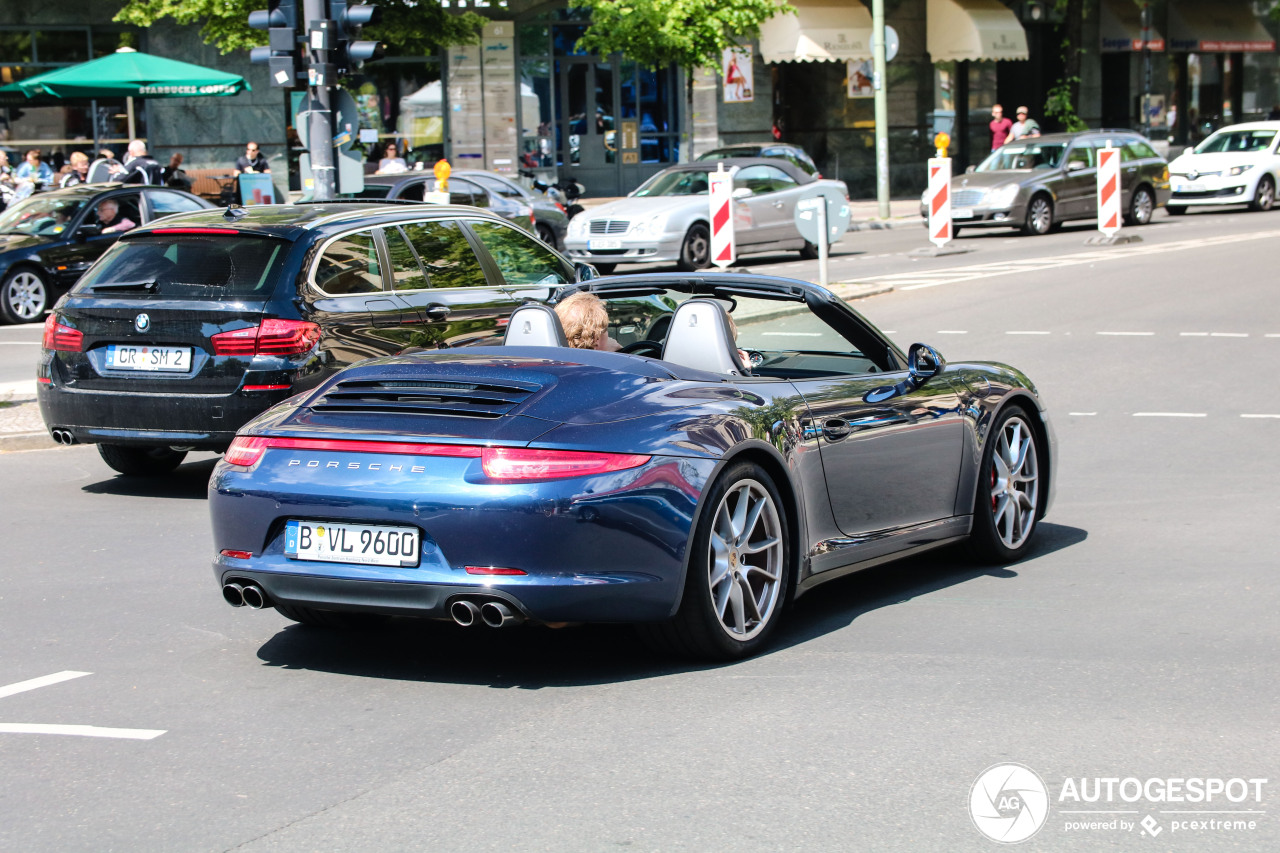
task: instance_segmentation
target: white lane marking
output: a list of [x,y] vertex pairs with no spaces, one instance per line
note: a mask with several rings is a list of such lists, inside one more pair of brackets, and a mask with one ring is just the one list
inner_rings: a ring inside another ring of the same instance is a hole
[[1240,418],[1263,419],[1280,419],[1280,414],[1241,414]]
[[63,671],[61,672],[0,687],[0,699],[5,697],[93,674],[88,672],[72,671]]
[[1098,412],[1069,412],[1068,414],[1071,416],[1082,416],[1080,417],[1096,416]]
[[1269,333],[1264,335],[1264,337],[1269,338],[1280,338],[1280,334],[1273,333]]
[[1239,338],[1245,338],[1249,337],[1249,333],[1232,333],[1212,332],[1209,337]]
[[41,341],[0,341],[0,345],[34,346],[41,346]]
[[1179,336],[1198,337],[1206,337],[1210,334],[1207,332],[1181,332]]
[[1170,412],[1140,412],[1132,414],[1135,417],[1161,417],[1184,418],[1202,418],[1207,417],[1207,413]]
[[[1071,255],[1036,259],[1036,267],[1042,269],[1092,263],[1181,250],[1195,249],[1261,239],[1274,239],[1277,232],[1273,230],[1206,238],[1196,238],[1166,243],[1153,243],[1135,244],[1102,252],[1083,252]],[[911,290],[1025,272],[1028,260],[1016,263],[1003,262],[970,266],[940,273],[942,280],[926,279],[921,273],[908,273],[878,277],[875,282],[892,283],[898,290]]]
[[1095,334],[1103,336],[1154,336],[1155,332],[1137,331],[1099,331]]
[[964,330],[938,330],[935,334],[967,334],[968,332]]
[[[131,729],[99,727],[87,725],[72,725],[17,723],[0,723],[0,734],[47,734],[107,738],[149,740],[164,734],[166,730]],[[93,674],[88,672],[74,671],[63,671],[49,675],[0,687],[0,698],[60,683]]]
[[106,728],[84,725],[55,725],[12,723],[0,723],[0,733],[25,734],[46,734],[125,739],[144,740],[153,739],[165,733],[165,730]]
[[1010,335],[1049,335],[1052,333],[1048,331],[1006,331],[1005,334]]

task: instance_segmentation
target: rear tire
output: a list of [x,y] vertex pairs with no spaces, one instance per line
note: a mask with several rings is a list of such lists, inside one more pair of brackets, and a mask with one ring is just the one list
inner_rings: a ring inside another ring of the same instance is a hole
[[112,468],[122,474],[132,476],[157,476],[170,473],[180,465],[187,455],[187,451],[176,451],[166,447],[143,447],[123,445],[97,444],[98,450],[103,460]]
[[43,274],[30,267],[20,266],[9,273],[0,285],[0,317],[5,323],[14,324],[34,322],[41,319],[49,305],[49,290]]
[[699,659],[720,661],[744,658],[762,649],[776,629],[788,598],[792,557],[786,512],[772,479],[760,466],[744,461],[731,465],[707,492],[694,535],[680,608],[673,619],[664,623],[639,626],[642,637],[658,652]]
[[1150,222],[1155,208],[1155,200],[1150,190],[1143,186],[1135,190],[1130,202],[1129,211],[1125,216],[1125,224],[1132,225],[1145,225]]
[[559,246],[554,230],[548,225],[544,223],[537,223],[536,228],[537,236],[546,244],[554,248],[558,248]]
[[1259,181],[1254,198],[1249,205],[1250,210],[1258,212],[1268,211],[1274,206],[1276,189],[1273,180],[1268,176],[1264,176]]
[[711,265],[710,233],[708,227],[702,223],[696,223],[688,229],[681,248],[678,267],[681,271],[690,272],[706,268]]

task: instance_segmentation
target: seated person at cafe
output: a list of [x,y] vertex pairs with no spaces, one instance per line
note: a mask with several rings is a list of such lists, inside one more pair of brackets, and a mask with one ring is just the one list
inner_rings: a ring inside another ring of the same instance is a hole
[[121,213],[118,202],[112,198],[102,200],[98,205],[97,210],[98,225],[101,229],[101,233],[120,233],[136,227],[136,223],[129,219]]
[[560,321],[570,347],[608,351],[618,351],[622,347],[607,334],[608,316],[603,301],[593,294],[582,292],[572,295],[555,306],[555,311]]

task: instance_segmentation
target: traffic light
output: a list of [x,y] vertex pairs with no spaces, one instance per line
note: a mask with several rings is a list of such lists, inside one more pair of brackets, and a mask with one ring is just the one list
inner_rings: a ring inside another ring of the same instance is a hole
[[269,9],[250,12],[248,20],[249,26],[255,29],[264,29],[268,31],[269,41],[268,46],[251,48],[250,59],[253,63],[268,64],[271,87],[293,88],[296,84],[298,68],[297,0],[269,0]]
[[344,0],[329,0],[330,17],[336,22],[339,44],[333,61],[340,73],[360,68],[365,61],[381,58],[385,52],[385,45],[378,42],[358,39],[361,28],[365,25],[379,22],[382,10],[376,5],[358,4]]

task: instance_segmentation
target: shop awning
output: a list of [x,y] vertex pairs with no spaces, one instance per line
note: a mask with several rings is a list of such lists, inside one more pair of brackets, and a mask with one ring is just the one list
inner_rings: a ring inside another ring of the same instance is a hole
[[[1144,50],[1141,10],[1130,0],[1102,0],[1100,10],[1101,51],[1110,53],[1140,51]],[[1165,45],[1164,36],[1155,25],[1153,20],[1150,29],[1150,41],[1147,46],[1152,51],[1164,51]]]
[[1027,60],[1029,55],[1025,33],[1015,14],[998,0],[927,0],[927,46],[933,62],[972,60]]
[[1171,2],[1169,6],[1169,41],[1171,50],[1183,52],[1273,52],[1277,43],[1262,25],[1246,0],[1199,0],[1199,2]]
[[798,14],[778,14],[760,26],[760,55],[766,63],[786,62],[841,61],[872,58],[872,18],[866,8],[855,0],[846,0],[842,3],[831,0],[790,0]]

